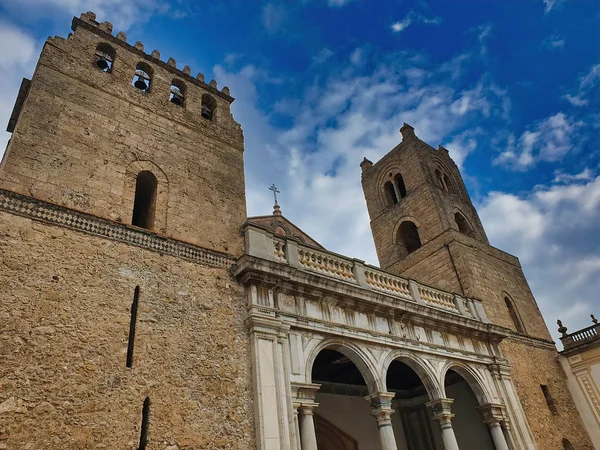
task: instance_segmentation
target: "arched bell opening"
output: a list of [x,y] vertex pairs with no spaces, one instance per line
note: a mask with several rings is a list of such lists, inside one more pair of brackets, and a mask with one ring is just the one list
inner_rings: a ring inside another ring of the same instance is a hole
[[[434,388],[433,383],[422,370],[407,361],[396,359],[389,366],[386,379],[387,392],[396,394],[392,403],[392,409],[396,412],[392,413],[392,426],[398,448],[413,450],[435,450],[443,448],[439,427],[436,422],[432,421],[431,412],[428,404],[432,399]],[[422,373],[418,374],[414,367]]]
[[112,47],[106,43],[100,43],[96,48],[94,56],[94,64],[96,68],[104,72],[108,73],[112,72],[112,69],[115,56],[116,53],[113,47]]
[[[460,373],[460,369],[455,370],[449,369],[446,373],[444,380],[444,386],[447,398],[453,399],[451,409],[454,416],[452,419],[452,425],[459,448],[476,448],[479,450],[496,450],[488,428],[484,422],[484,417],[479,408],[481,402],[485,401],[483,392],[477,384],[477,380],[471,379],[471,383]],[[471,385],[475,385],[477,393]]]
[[147,64],[141,61],[136,67],[135,73],[132,81],[132,85],[137,89],[141,91],[146,93],[150,92],[151,88],[153,71],[151,67]]
[[372,448],[373,444],[379,442],[379,435],[376,421],[370,416],[371,409],[364,397],[370,394],[365,378],[357,366],[350,358],[339,351],[327,348],[320,351],[315,359],[312,369],[312,383],[322,385],[315,396],[315,402],[319,405],[316,409],[314,415],[318,450],[355,450],[359,448]]

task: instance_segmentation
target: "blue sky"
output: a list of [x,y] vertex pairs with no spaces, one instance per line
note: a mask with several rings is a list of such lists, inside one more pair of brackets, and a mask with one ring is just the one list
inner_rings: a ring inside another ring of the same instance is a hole
[[[600,7],[597,0],[384,0],[225,1],[159,0],[0,0],[0,122],[7,123],[22,76],[30,77],[43,42],[48,35],[68,35],[71,17],[89,9],[127,33],[130,42],[141,40],[149,51],[157,47],[166,61],[172,55],[181,69],[185,64],[230,88],[236,100],[231,109],[245,132],[248,214],[269,214],[272,204],[270,183],[279,185],[283,213],[330,250],[377,263],[360,183],[359,163],[364,156],[376,161],[401,140],[398,130],[404,121],[414,126],[418,136],[433,146],[445,145],[462,170],[465,181],[493,245],[519,256],[553,336],[559,316],[572,331],[590,324],[589,313],[600,313],[600,38]],[[9,134],[0,136],[2,150]]]

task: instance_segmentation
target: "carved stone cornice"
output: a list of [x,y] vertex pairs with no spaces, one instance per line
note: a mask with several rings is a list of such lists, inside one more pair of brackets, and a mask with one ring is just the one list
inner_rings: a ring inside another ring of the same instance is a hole
[[228,268],[234,264],[235,260],[232,256],[207,249],[162,235],[147,230],[102,218],[65,207],[2,189],[0,189],[0,211],[22,216],[32,220],[55,225],[104,238],[121,242],[143,248],[150,251],[186,259],[197,263],[211,266]]

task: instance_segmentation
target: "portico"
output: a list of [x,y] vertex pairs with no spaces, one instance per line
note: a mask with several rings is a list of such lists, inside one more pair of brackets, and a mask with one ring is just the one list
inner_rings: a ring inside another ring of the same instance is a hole
[[466,299],[391,275],[357,261],[303,245],[296,240],[274,237],[264,230],[249,224],[245,230],[249,250],[233,270],[246,287],[248,296],[248,320],[254,353],[256,400],[260,449],[327,450],[452,450],[472,448],[474,441],[481,450],[535,449],[526,420],[518,403],[505,361],[497,345],[505,336],[504,329],[490,324],[477,299]]

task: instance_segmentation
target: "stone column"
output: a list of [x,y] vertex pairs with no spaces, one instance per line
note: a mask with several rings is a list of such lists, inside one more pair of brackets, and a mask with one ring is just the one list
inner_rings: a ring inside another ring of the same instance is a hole
[[301,445],[301,450],[318,450],[317,447],[316,431],[314,423],[313,411],[319,405],[315,403],[310,404],[304,403],[299,406],[299,422]]
[[427,404],[432,410],[433,418],[437,420],[440,423],[442,438],[445,450],[459,450],[458,444],[454,432],[451,421],[454,416],[451,412],[451,405],[454,400],[452,399],[442,399],[444,398],[427,403]]
[[505,410],[504,405],[494,404],[486,404],[477,408],[481,413],[483,415],[484,421],[488,427],[496,450],[510,450],[503,431],[503,425],[506,419]]
[[379,431],[382,450],[397,450],[397,447],[391,420],[391,415],[394,411],[391,407],[391,402],[395,395],[394,393],[382,392],[378,392],[365,397],[364,398],[370,403],[372,410],[371,415],[375,417]]
[[291,383],[292,391],[295,398],[293,405],[298,411],[299,433],[301,445],[301,450],[318,450],[317,446],[316,431],[314,421],[314,410],[318,407],[318,403],[314,401],[316,393],[320,387],[320,384],[304,383]]

